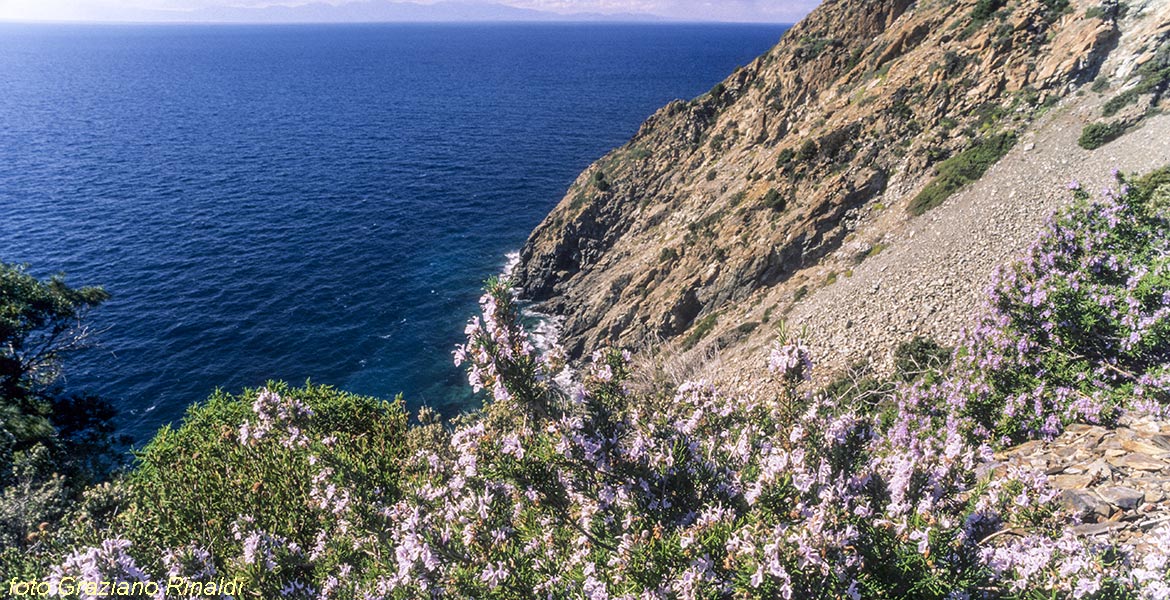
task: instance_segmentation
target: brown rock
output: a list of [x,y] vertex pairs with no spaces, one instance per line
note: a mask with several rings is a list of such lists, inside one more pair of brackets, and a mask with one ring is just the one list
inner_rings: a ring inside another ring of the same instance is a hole
[[1077,525],[1072,528],[1073,532],[1079,535],[1086,537],[1100,535],[1119,530],[1124,528],[1126,524],[1119,522],[1106,522],[1102,523],[1098,523]]
[[1089,487],[1093,482],[1093,477],[1086,474],[1077,475],[1058,475],[1049,478],[1049,484],[1054,488],[1063,490],[1082,489]]
[[1130,452],[1144,454],[1152,456],[1159,456],[1167,453],[1167,450],[1142,439],[1129,439],[1122,441],[1122,448]]
[[1109,458],[1108,462],[1112,465],[1118,467],[1147,471],[1160,471],[1168,467],[1167,463],[1153,458],[1147,455],[1139,453],[1132,453]]
[[1097,494],[1105,501],[1124,510],[1130,510],[1137,507],[1144,497],[1144,492],[1132,488],[1120,486],[1109,486],[1100,488],[1096,490]]
[[1086,490],[1064,490],[1061,495],[1061,502],[1076,514],[1083,517],[1087,517],[1095,514],[1101,516],[1108,517],[1112,512],[1108,504],[1101,499],[1096,493]]

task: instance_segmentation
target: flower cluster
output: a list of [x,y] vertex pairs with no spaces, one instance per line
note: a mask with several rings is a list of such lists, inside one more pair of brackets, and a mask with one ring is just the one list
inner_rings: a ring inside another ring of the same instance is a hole
[[132,542],[124,539],[115,538],[105,540],[98,546],[77,550],[70,554],[63,563],[52,568],[48,580],[52,589],[61,596],[73,591],[82,600],[94,600],[111,595],[109,590],[128,589],[128,584],[150,581],[150,577],[136,564],[135,560],[128,552]]
[[275,434],[280,443],[287,447],[306,447],[309,441],[304,432],[306,421],[312,417],[313,410],[302,402],[292,399],[287,399],[268,389],[264,389],[257,396],[252,405],[252,410],[255,416],[255,422],[246,421],[239,426],[238,439],[241,444],[256,443],[265,438]]

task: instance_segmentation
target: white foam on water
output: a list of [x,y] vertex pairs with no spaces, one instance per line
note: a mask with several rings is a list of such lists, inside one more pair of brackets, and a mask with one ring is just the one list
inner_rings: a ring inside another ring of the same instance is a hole
[[[539,355],[544,356],[554,349],[559,349],[559,337],[563,322],[563,317],[543,313],[521,305],[520,314],[522,322],[529,324],[526,328],[532,343]],[[520,251],[507,252],[505,263],[501,273],[501,279],[506,280],[511,279],[520,262]],[[554,377],[555,383],[564,390],[569,390],[573,384],[574,372],[566,365],[564,369]]]

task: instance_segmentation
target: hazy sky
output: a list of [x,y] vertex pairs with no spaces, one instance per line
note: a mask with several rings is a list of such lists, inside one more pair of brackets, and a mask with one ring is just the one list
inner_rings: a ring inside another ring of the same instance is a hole
[[[790,22],[796,21],[818,4],[820,0],[493,0],[501,4],[563,13],[586,12],[611,13],[648,13],[670,18],[690,20]],[[0,20],[103,20],[128,18],[143,10],[169,10],[185,11],[222,6],[253,7],[306,4],[310,0],[0,0]],[[354,0],[315,0],[337,5]],[[413,0],[427,5],[437,0]]]

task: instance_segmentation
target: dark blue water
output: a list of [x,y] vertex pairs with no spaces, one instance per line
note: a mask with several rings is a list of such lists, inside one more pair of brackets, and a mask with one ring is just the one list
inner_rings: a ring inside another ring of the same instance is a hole
[[485,278],[497,272],[585,166],[630,137],[645,118],[670,99],[695,97],[775,43],[783,31],[779,26],[619,25],[137,26],[0,26],[0,262],[26,262],[38,276],[64,271],[71,283],[103,285],[114,298],[92,315],[102,343],[66,364],[69,389],[95,391],[116,401],[126,431],[141,440],[217,387],[234,391],[272,379],[333,384],[349,391],[387,397],[403,391],[412,407],[427,404],[450,416],[475,402],[449,359]]

